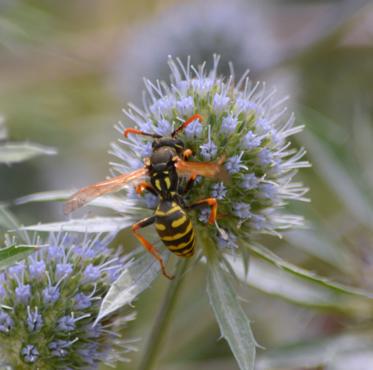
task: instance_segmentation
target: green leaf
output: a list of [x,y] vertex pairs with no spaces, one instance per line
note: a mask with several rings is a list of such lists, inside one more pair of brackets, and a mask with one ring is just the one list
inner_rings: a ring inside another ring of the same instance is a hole
[[5,125],[5,121],[4,117],[0,115],[0,141],[3,141],[7,139],[8,135],[8,133]]
[[[88,206],[93,206],[111,209],[117,212],[124,213],[130,209],[132,213],[135,210],[139,210],[136,204],[133,200],[118,196],[106,195],[107,196],[102,196],[95,199],[90,202]],[[15,200],[15,204],[19,205],[36,202],[45,202],[58,201],[56,202],[66,201],[76,191],[59,190],[61,191],[57,191],[41,192],[32,194],[21,197]]]
[[30,239],[27,234],[27,232],[19,230],[19,223],[18,221],[15,217],[9,210],[6,205],[0,204],[0,229],[3,228],[6,230],[13,229],[15,229],[20,239],[21,240],[26,243],[31,243]]
[[289,272],[307,280],[317,283],[322,286],[324,286],[336,291],[342,293],[359,296],[371,299],[373,299],[373,294],[369,292],[362,289],[347,286],[339,283],[333,282],[326,278],[318,275],[312,272],[299,267],[285,261],[263,246],[250,244],[249,249],[253,252],[260,258],[265,260],[271,263],[279,268]]
[[[123,271],[119,277],[111,286],[108,292],[102,302],[96,323],[105,317],[124,306],[132,303],[137,296],[150,286],[150,285],[159,275],[160,267],[158,261],[149,253],[143,253],[134,260],[127,269]],[[168,251],[164,250],[160,253],[165,261],[166,261],[169,255]]]
[[97,233],[110,232],[115,232],[128,227],[133,224],[134,220],[128,217],[93,217],[95,218],[79,219],[72,219],[67,221],[41,224],[20,227],[21,230],[48,232],[68,231],[69,232]]
[[359,222],[370,227],[373,225],[373,208],[363,191],[361,191],[353,179],[343,166],[327,148],[309,131],[306,133],[302,133],[301,137],[302,141],[307,148],[313,164],[317,169],[320,174],[338,196],[345,205]]
[[16,220],[12,214],[8,209],[6,205],[0,204],[0,227],[7,229],[13,228],[18,226],[18,224]]
[[328,370],[355,370],[368,369],[369,360],[372,361],[373,352],[371,348],[371,344],[373,340],[373,333],[370,331],[350,333],[322,339],[318,338],[317,340],[297,343],[281,347],[267,352],[258,359],[256,366],[257,370],[267,370],[277,368],[285,369],[314,368],[322,367]]
[[41,155],[54,155],[58,152],[53,148],[42,146],[37,144],[27,143],[8,143],[10,142],[0,145],[0,164],[3,163],[8,164],[21,162]]
[[208,259],[208,267],[207,290],[210,303],[217,321],[222,335],[227,341],[241,370],[253,370],[255,361],[256,343],[250,326],[250,322],[240,304],[237,295],[232,286],[229,275],[221,268],[217,259]]
[[337,267],[341,272],[346,272],[353,275],[357,268],[355,259],[353,257],[352,253],[346,249],[342,243],[338,244],[332,237],[326,233],[319,227],[312,223],[308,229],[304,230],[299,229],[290,231],[284,233],[284,237],[292,246],[304,251],[305,252],[310,255],[316,257],[332,266]]
[[0,271],[3,270],[21,260],[25,258],[29,255],[34,252],[38,249],[38,246],[32,245],[14,245],[0,249]]
[[254,256],[250,258],[249,272],[247,274],[241,260],[228,256],[224,257],[231,265],[234,270],[237,277],[243,282],[266,294],[272,295],[293,303],[303,306],[326,310],[336,311],[345,314],[367,318],[371,316],[373,302],[362,297],[341,293],[312,281],[307,280],[284,270],[279,269],[272,264]]

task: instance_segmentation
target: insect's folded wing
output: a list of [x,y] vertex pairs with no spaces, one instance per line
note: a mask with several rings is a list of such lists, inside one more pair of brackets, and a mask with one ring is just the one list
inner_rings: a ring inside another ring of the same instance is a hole
[[205,177],[211,178],[225,182],[229,180],[229,175],[225,168],[222,164],[223,164],[225,158],[221,157],[217,162],[195,162],[179,160],[175,163],[176,168],[179,175],[184,176],[197,175]]
[[81,207],[96,198],[104,194],[116,192],[122,189],[128,183],[141,178],[147,174],[147,168],[141,168],[141,169],[128,173],[120,175],[110,179],[94,184],[93,184],[81,189],[77,192],[71,196],[64,206],[64,213],[68,214]]

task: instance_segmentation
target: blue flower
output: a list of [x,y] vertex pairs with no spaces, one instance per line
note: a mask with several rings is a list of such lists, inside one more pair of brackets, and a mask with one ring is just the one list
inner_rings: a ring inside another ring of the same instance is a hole
[[74,298],[75,302],[74,307],[76,310],[83,310],[87,308],[91,307],[92,303],[91,301],[91,297],[86,295],[83,293],[78,293]]
[[22,263],[17,263],[16,265],[9,267],[9,273],[12,277],[17,278],[23,275],[25,266],[24,262],[20,262]]
[[38,260],[31,258],[30,257],[29,269],[29,273],[31,278],[34,279],[39,279],[45,276],[46,266],[44,261],[42,260]]
[[58,287],[56,286],[49,286],[45,288],[44,288],[42,292],[43,300],[44,304],[47,305],[55,303],[60,297],[60,291]]
[[31,286],[28,284],[24,284],[20,283],[15,290],[15,294],[16,302],[18,303],[27,304],[31,296]]
[[199,213],[198,220],[203,223],[207,223],[210,215],[210,210],[206,208],[202,208],[204,209],[201,209]]
[[87,283],[94,282],[98,280],[100,278],[101,274],[100,267],[98,266],[94,266],[93,264],[90,264],[85,268],[84,273],[84,282]]
[[39,352],[34,345],[27,345],[21,350],[21,354],[23,357],[25,362],[28,363],[35,363],[39,356]]
[[75,319],[71,316],[64,316],[58,320],[57,323],[57,329],[63,331],[67,332],[72,331],[75,329]]
[[9,314],[1,310],[0,311],[0,332],[5,333],[9,333],[9,331],[13,328],[14,324],[14,322],[12,318],[11,318]]
[[227,188],[225,187],[223,182],[218,182],[220,183],[213,184],[211,194],[212,197],[218,199],[224,199],[227,193]]
[[176,106],[177,108],[183,116],[187,116],[188,117],[193,115],[194,109],[194,102],[192,97],[190,96],[186,96],[177,101]]
[[250,223],[253,229],[256,230],[262,230],[266,228],[267,222],[265,216],[261,215],[253,214],[252,215],[250,219]]
[[[126,348],[125,342],[117,338],[117,332],[130,317],[118,321],[116,317],[111,316],[102,324],[93,325],[97,317],[102,299],[110,287],[112,276],[117,276],[121,268],[126,268],[123,258],[113,257],[113,252],[108,249],[108,243],[115,237],[111,235],[103,237],[99,235],[76,237],[62,234],[50,234],[49,239],[43,243],[49,245],[41,249],[23,263],[10,267],[0,275],[0,284],[6,286],[6,294],[1,297],[0,320],[0,344],[2,360],[13,367],[29,367],[25,364],[32,364],[35,368],[44,368],[46,363],[53,369],[65,369],[94,368],[101,362],[113,362],[117,358],[111,355],[118,349]],[[93,342],[96,347],[95,356],[89,359],[80,355],[80,351]],[[80,247],[80,252],[85,255],[84,259],[74,250]]]
[[277,189],[275,185],[271,183],[261,183],[259,187],[259,192],[258,196],[263,198],[266,199],[275,199],[275,198],[277,194]]
[[55,357],[64,357],[68,355],[68,348],[74,343],[64,340],[58,340],[51,342],[48,346],[52,356]]
[[246,219],[251,217],[251,205],[243,202],[238,202],[233,204],[233,214],[237,217],[242,219]]
[[261,138],[254,134],[253,131],[250,130],[244,137],[242,143],[243,147],[248,150],[251,150],[256,148],[260,146],[261,142]]
[[202,133],[203,127],[199,121],[200,120],[196,120],[189,124],[184,131],[185,135],[189,138],[196,138],[200,137]]
[[248,173],[250,174],[245,174],[242,179],[241,185],[244,190],[250,190],[255,189],[258,185],[259,181],[255,174],[253,173]]
[[229,114],[223,118],[222,121],[221,132],[224,134],[230,134],[235,131],[238,123],[238,119],[237,117],[230,114]]
[[213,107],[214,109],[217,113],[221,113],[226,107],[229,102],[229,97],[223,94],[215,94],[213,98]]
[[160,119],[155,130],[157,134],[164,136],[170,135],[172,131],[172,126],[170,122],[168,120],[164,119]]
[[70,264],[72,263],[58,263],[56,266],[56,279],[61,279],[61,278],[69,276],[72,272],[73,270],[73,266]]
[[267,166],[271,164],[273,160],[273,153],[267,148],[263,148],[258,154],[258,163],[262,166]]
[[29,332],[36,332],[40,330],[43,325],[43,319],[37,308],[32,312],[31,311],[29,305],[27,308],[27,320],[26,322]]
[[225,164],[225,167],[230,174],[233,174],[238,173],[243,169],[247,169],[247,168],[243,163],[241,160],[242,156],[243,156],[243,152],[240,153],[229,158],[228,159]]
[[253,113],[260,112],[260,108],[259,108],[258,104],[243,97],[238,97],[235,104],[235,109],[237,114],[242,113]]
[[[278,235],[283,229],[299,225],[298,218],[286,216],[282,206],[288,199],[303,200],[306,189],[300,184],[291,181],[299,168],[308,166],[307,162],[301,160],[305,151],[291,148],[290,136],[302,130],[302,126],[295,126],[294,114],[288,115],[284,106],[285,98],[277,98],[275,89],[268,89],[265,83],[253,83],[246,73],[235,86],[233,78],[225,79],[218,74],[219,56],[214,55],[212,68],[208,71],[205,64],[195,67],[191,65],[189,58],[185,66],[179,59],[168,59],[172,74],[170,83],[153,83],[146,79],[145,83],[147,93],[144,99],[144,110],[131,104],[124,112],[132,122],[126,122],[126,127],[138,127],[141,122],[151,122],[148,132],[158,132],[169,136],[171,121],[178,128],[189,115],[198,114],[202,115],[202,120],[191,123],[178,136],[193,153],[193,161],[206,162],[214,162],[223,167],[216,178],[203,175],[186,196],[187,203],[192,204],[206,198],[213,197],[218,199],[218,211],[217,224],[213,227],[207,227],[211,237],[215,239],[219,228],[246,240],[254,233],[270,233]],[[130,165],[130,157],[142,162],[131,140],[122,140],[113,146],[113,153],[119,160],[114,166],[115,170],[128,171],[136,169]],[[200,223],[206,223],[210,209],[191,213],[191,218],[201,227]],[[143,197],[134,199],[139,208],[149,208]]]
[[234,248],[238,248],[237,241],[237,237],[234,233],[230,232],[226,232],[225,230],[221,230],[219,234],[218,235],[217,243],[218,243],[219,248],[223,249],[227,248],[231,249]]
[[145,158],[146,157],[150,157],[152,153],[152,144],[151,142],[147,142],[141,146],[141,150],[140,151],[141,157]]
[[208,142],[200,146],[200,152],[203,158],[207,161],[209,161],[213,159],[217,154],[217,147],[215,143],[211,141],[208,141]]

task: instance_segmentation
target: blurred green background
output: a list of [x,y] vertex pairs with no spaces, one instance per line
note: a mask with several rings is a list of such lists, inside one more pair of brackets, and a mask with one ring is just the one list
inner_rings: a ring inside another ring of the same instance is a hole
[[[4,116],[11,141],[30,141],[58,148],[59,156],[40,158],[11,166],[0,165],[0,202],[8,202],[27,194],[41,191],[76,188],[102,179],[109,174],[109,143],[118,137],[112,126],[119,120],[126,121],[120,110],[128,101],[141,102],[142,78],[167,78],[167,55],[185,57],[190,54],[195,65],[206,59],[211,64],[211,53],[216,52],[222,55],[221,73],[228,72],[227,61],[235,63],[237,76],[249,67],[253,79],[265,80],[290,97],[289,110],[296,110],[299,123],[306,123],[306,134],[298,136],[298,145],[306,145],[313,168],[302,171],[301,178],[310,188],[312,203],[296,207],[297,211],[305,214],[310,229],[289,234],[284,240],[271,239],[264,241],[284,258],[340,282],[362,288],[373,289],[373,161],[373,5],[371,1],[348,0],[198,1],[160,1],[78,0],[69,2],[0,0],[0,114]],[[242,284],[240,290],[258,342],[268,350],[259,350],[258,369],[373,370],[373,304],[361,310],[358,302],[351,302],[352,309],[325,306],[291,298],[291,295],[258,285],[255,290]],[[219,332],[208,305],[203,283],[204,268],[197,267],[187,277],[172,328],[165,344],[159,369],[174,370],[233,370],[237,367],[225,342],[219,339]],[[160,279],[134,303],[139,316],[123,335],[145,339],[156,315],[167,281]],[[23,224],[63,220],[61,204],[34,204],[11,208]],[[134,369],[145,340],[139,340],[139,352],[133,356],[133,363],[117,368]],[[129,247],[134,241],[124,233],[123,237]]]

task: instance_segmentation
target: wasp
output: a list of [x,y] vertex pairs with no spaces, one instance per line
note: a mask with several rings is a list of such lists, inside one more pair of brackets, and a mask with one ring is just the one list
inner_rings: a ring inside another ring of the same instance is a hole
[[[187,211],[203,207],[211,207],[208,223],[214,225],[217,214],[217,200],[213,198],[203,199],[189,205],[185,202],[185,197],[192,188],[197,176],[201,176],[214,179],[226,180],[227,174],[223,166],[224,157],[215,162],[195,162],[189,161],[189,157],[193,154],[191,149],[185,147],[184,143],[176,136],[197,119],[201,124],[203,120],[200,114],[194,114],[173,131],[169,137],[149,133],[133,128],[126,128],[123,134],[126,138],[130,134],[140,135],[153,138],[151,156],[144,159],[144,167],[129,173],[125,173],[101,182],[83,188],[71,196],[64,206],[65,215],[69,213],[102,195],[120,190],[131,182],[138,181],[135,189],[138,194],[148,191],[159,198],[159,203],[153,215],[142,220],[132,225],[133,234],[145,248],[149,252],[154,256],[159,263],[163,275],[169,279],[173,278],[166,270],[165,264],[160,254],[154,246],[140,234],[139,229],[155,224],[155,228],[161,240],[169,251],[181,257],[192,257],[195,250],[195,232]],[[150,181],[141,181],[146,177],[150,178]],[[180,181],[182,177],[186,177],[187,181]]]

